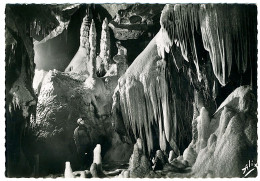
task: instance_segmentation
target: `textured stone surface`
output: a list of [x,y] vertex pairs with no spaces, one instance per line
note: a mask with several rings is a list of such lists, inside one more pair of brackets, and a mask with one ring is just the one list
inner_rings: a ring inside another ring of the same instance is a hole
[[[90,41],[93,38],[90,38],[90,33],[92,34],[94,34],[90,32],[91,22],[90,23],[91,20],[88,13],[86,15],[83,19],[80,30],[80,45],[78,50],[69,64],[65,70],[65,72],[72,72],[82,74],[86,74],[90,75],[89,69],[88,69],[93,62],[90,59],[91,48]],[[93,48],[92,46],[92,50],[94,50]],[[92,42],[91,42],[92,44],[94,43]]]
[[157,150],[155,155],[153,166],[153,170],[159,170],[163,169],[164,166],[167,162],[165,158],[165,157],[164,153],[160,150]]
[[102,73],[103,70],[105,74],[109,69],[112,62],[111,61],[111,49],[110,34],[109,32],[108,21],[106,17],[103,21],[102,28],[100,43],[100,48],[99,61],[97,57],[97,71],[101,73]]
[[[243,177],[241,170],[250,159],[256,162],[257,150],[257,121],[256,110],[257,106],[256,97],[250,89],[256,90],[256,9],[256,5],[233,5],[179,4],[175,5],[167,5],[162,13],[161,22],[162,27],[157,36],[137,58],[116,84],[119,77],[113,76],[123,68],[114,64],[108,69],[106,77],[99,79],[93,76],[96,48],[94,39],[93,22],[90,30],[91,37],[81,36],[81,48],[90,46],[88,50],[81,49],[75,57],[80,60],[75,65],[84,76],[77,74],[69,74],[52,71],[47,74],[47,81],[40,80],[37,84],[39,99],[37,115],[31,117],[31,130],[34,136],[25,141],[24,153],[36,159],[36,163],[29,163],[37,169],[40,161],[41,170],[54,170],[62,166],[56,163],[63,159],[71,161],[73,167],[74,150],[72,137],[76,119],[83,116],[86,121],[87,134],[82,134],[86,141],[95,144],[104,137],[99,139],[99,135],[111,138],[112,145],[104,158],[113,159],[118,155],[125,159],[127,154],[119,154],[120,149],[129,149],[129,139],[135,140],[140,137],[145,141],[145,146],[138,140],[134,151],[138,156],[133,156],[133,160],[142,160],[132,164],[136,166],[134,176],[138,176],[144,168],[146,173],[148,158],[143,154],[154,155],[155,150],[159,149],[181,153],[187,147],[182,156],[170,160],[171,168],[177,168],[183,171],[189,166],[193,166],[192,176],[199,177]],[[40,39],[36,34],[45,32],[37,19],[44,20],[40,16],[49,12],[48,8],[37,12],[37,8],[27,13],[26,8],[10,10],[7,6],[6,51],[6,80],[6,104],[7,130],[11,130],[7,136],[7,153],[13,155],[15,161],[6,167],[19,168],[24,164],[24,169],[12,169],[27,172],[26,165],[15,156],[20,154],[20,149],[11,149],[20,147],[21,136],[28,125],[35,98],[31,86],[34,68],[32,38],[27,35]],[[150,11],[147,7],[140,5],[114,5],[107,9],[113,13],[113,24],[118,28],[118,32],[123,31],[121,38],[136,37],[134,30],[143,31],[153,23],[151,16],[156,14],[156,8]],[[42,25],[50,25],[47,29],[53,29],[56,21],[51,15]],[[89,56],[92,66],[84,66],[85,55]],[[114,125],[120,136],[113,132],[112,137],[109,130],[113,130],[107,125]],[[102,15],[95,11],[97,22],[101,26]],[[113,92],[114,94],[114,115],[110,117]],[[121,172],[122,177],[131,177],[131,170]],[[126,60],[120,56],[115,59],[118,64]],[[30,150],[35,140],[37,144],[36,149]],[[122,138],[126,142],[115,148]],[[251,84],[251,87],[244,86],[240,87],[230,94],[238,86]],[[86,27],[81,35],[90,31]],[[194,101],[193,119],[191,106]],[[26,18],[32,11],[32,17]],[[37,26],[34,26],[35,15]],[[191,144],[187,146],[192,136]],[[46,84],[41,88],[40,83]],[[87,68],[92,70],[84,72]]]
[[111,11],[113,4],[109,5],[105,5],[104,7],[108,10],[111,15],[113,19],[109,24],[110,28],[112,29],[114,33],[114,37],[119,40],[138,39],[144,32],[148,30],[150,26],[154,25],[154,21],[155,17],[159,15],[161,10],[162,10],[163,5],[143,4],[135,4],[129,5],[128,5],[127,9],[125,6],[121,7],[119,6]]
[[[51,164],[56,166],[56,168],[61,168],[57,165],[69,159],[75,162],[76,156],[76,150],[73,135],[74,131],[77,126],[76,122],[78,118],[83,118],[85,127],[87,132],[81,135],[82,140],[84,137],[86,148],[85,152],[92,160],[91,153],[95,145],[99,143],[104,146],[104,154],[110,148],[113,137],[108,136],[113,134],[112,120],[109,117],[112,104],[112,94],[117,82],[117,77],[93,78],[89,78],[85,80],[77,79],[77,77],[69,74],[56,71],[49,71],[42,82],[42,87],[38,99],[36,120],[31,120],[31,130],[35,143],[33,146],[34,151],[40,153],[41,158],[43,159],[47,156],[46,160],[53,160],[43,165],[47,167]],[[123,143],[118,140],[118,146]],[[113,160],[108,155],[108,159]],[[48,151],[48,155],[44,154]],[[123,158],[116,158],[119,160]]]
[[143,149],[143,144],[141,139],[137,139],[137,141],[134,147],[133,153],[129,161],[129,166],[128,170],[130,171],[130,177],[133,178],[141,178],[146,177],[146,175],[150,172],[151,168],[151,164],[147,157],[144,153]]
[[124,25],[118,26],[118,24],[114,22],[115,23],[109,23],[109,27],[113,30],[115,38],[119,40],[137,39],[144,33],[144,31],[148,29],[149,28],[145,25],[141,25],[142,29],[133,29],[133,28],[130,30],[129,31],[130,25]]
[[[209,4],[167,4],[162,12],[161,19],[161,26],[166,29],[171,40],[176,42],[176,44],[181,50],[183,56],[186,61],[193,61],[196,68],[197,77],[200,82],[203,79],[202,68],[200,61],[207,58],[205,56],[204,49],[208,51],[212,65],[213,72],[221,85],[226,85],[230,76],[232,64],[237,65],[238,71],[240,74],[244,73],[248,67],[248,61],[254,62],[256,59],[255,53],[251,53],[256,51],[255,41],[256,33],[256,25],[257,23],[255,18],[256,8],[254,5],[244,5],[218,4],[213,6]],[[249,43],[253,46],[248,46]],[[175,22],[181,22],[179,23],[173,23]]]
[[[193,173],[195,177],[244,177],[242,170],[248,162],[248,160],[252,160],[256,162],[256,137],[251,136],[251,133],[255,135],[256,129],[255,125],[257,121],[256,114],[255,101],[256,101],[249,86],[241,86],[232,92],[221,105],[211,119],[212,124],[206,124],[202,124],[198,128],[198,132],[199,138],[204,134],[203,142],[203,146],[201,146],[201,138],[196,141],[192,141],[188,148],[183,153],[184,160],[188,161],[191,166],[194,163],[193,168]],[[208,117],[202,116],[203,111],[201,111],[198,118],[203,122],[208,122]],[[197,155],[195,163],[194,162],[196,155]],[[212,126],[209,130],[209,125]],[[246,110],[252,110],[249,112]],[[239,108],[243,107],[243,109]],[[208,137],[205,133],[207,133]]]

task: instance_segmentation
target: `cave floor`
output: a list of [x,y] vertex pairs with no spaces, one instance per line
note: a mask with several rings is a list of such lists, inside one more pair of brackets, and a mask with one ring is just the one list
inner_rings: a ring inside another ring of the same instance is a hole
[[[190,167],[183,169],[179,169],[172,167],[169,170],[169,167],[165,167],[165,168],[161,170],[151,171],[149,175],[145,177],[152,178],[188,178],[192,177],[192,172],[191,167]],[[103,168],[103,172],[105,175],[104,179],[105,178],[118,178],[121,172],[128,169],[129,165],[128,163],[116,162],[112,162],[114,163],[103,163],[102,168]],[[64,174],[51,174],[44,178],[64,178]],[[78,175],[76,175],[76,178],[80,176]],[[79,171],[76,171],[73,173],[77,172]]]

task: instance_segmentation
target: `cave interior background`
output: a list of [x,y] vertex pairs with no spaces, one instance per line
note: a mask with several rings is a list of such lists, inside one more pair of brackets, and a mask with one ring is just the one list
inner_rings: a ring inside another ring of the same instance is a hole
[[[135,153],[135,144],[138,137],[142,139],[143,153],[151,163],[158,150],[162,150],[166,156],[172,149],[175,155],[184,155],[185,150],[195,142],[197,161],[204,141],[199,141],[200,135],[206,135],[205,131],[200,131],[196,124],[205,117],[201,124],[208,127],[209,132],[206,141],[212,133],[222,140],[216,131],[222,120],[225,108],[220,108],[231,93],[234,100],[228,100],[227,107],[232,109],[232,115],[240,115],[240,119],[245,120],[243,132],[239,129],[238,133],[242,132],[247,136],[246,145],[237,152],[238,167],[244,164],[244,159],[257,159],[257,134],[255,130],[257,123],[255,105],[257,94],[257,9],[255,4],[203,4],[99,4],[23,5],[7,3],[5,12],[6,66],[6,177],[44,177],[64,173],[65,161],[70,161],[73,170],[82,170],[82,164],[88,169],[93,160],[92,152],[97,143],[102,145],[103,166],[107,169],[119,163],[123,165],[129,162],[130,155]],[[89,153],[87,157],[78,156],[73,134],[79,117],[84,118],[89,134],[79,132],[80,136],[85,138],[85,152]],[[232,94],[239,86],[249,86],[239,90],[243,93]],[[106,66],[105,59],[108,63],[108,68],[96,67],[92,64]],[[198,169],[200,162],[194,161],[194,170]],[[38,76],[36,88],[33,84],[34,76]],[[90,45],[85,45],[80,41],[86,38]],[[128,51],[123,56],[119,48]],[[132,169],[129,175],[138,176]],[[242,174],[232,170],[236,177]],[[106,28],[103,27],[105,17],[107,20]],[[82,57],[81,51],[86,52],[86,57]],[[86,61],[86,68],[79,62]],[[253,129],[252,134],[247,135],[249,129]],[[215,176],[223,174],[216,171]],[[241,106],[244,100],[249,101]],[[103,48],[110,51],[104,53]],[[232,136],[227,138],[234,141]],[[121,46],[117,45],[119,39]]]

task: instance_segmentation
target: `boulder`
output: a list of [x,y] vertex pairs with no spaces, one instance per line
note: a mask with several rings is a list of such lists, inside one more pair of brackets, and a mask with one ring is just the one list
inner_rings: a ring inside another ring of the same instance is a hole
[[[114,131],[112,124],[112,120],[110,116],[110,112],[112,105],[112,94],[117,82],[117,77],[92,78],[84,79],[80,76],[76,76],[73,74],[56,71],[49,71],[46,75],[42,83],[42,87],[38,99],[36,119],[31,120],[30,134],[33,140],[30,146],[35,154],[40,154],[40,160],[44,160],[40,164],[42,167],[47,168],[55,172],[63,170],[62,166],[65,161],[70,160],[72,164],[72,166],[77,168],[81,165],[87,165],[92,163],[92,151],[97,143],[104,144],[104,155],[109,148],[113,138],[110,136]],[[79,158],[76,150],[76,146],[73,137],[74,131],[84,142],[81,156]],[[82,118],[84,122],[84,130],[80,129],[76,130],[78,118]],[[124,144],[118,140],[118,145]]]

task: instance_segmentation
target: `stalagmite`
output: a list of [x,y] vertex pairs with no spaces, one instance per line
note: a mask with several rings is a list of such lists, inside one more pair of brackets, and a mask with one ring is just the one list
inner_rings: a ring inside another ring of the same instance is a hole
[[90,63],[89,62],[87,69],[88,67],[89,76],[91,77],[96,76],[96,30],[94,21],[92,18],[92,20],[89,32],[89,36],[90,52],[90,57],[89,61]]
[[75,177],[72,171],[72,169],[70,163],[71,162],[66,162],[65,164],[65,168],[64,177],[67,178],[74,178]]
[[110,34],[109,32],[108,21],[106,17],[103,21],[102,28],[100,44],[100,52],[99,56],[100,56],[102,62],[100,63],[103,64],[106,72],[107,72],[110,66],[109,67],[110,60],[111,62],[110,57]]
[[96,163],[98,165],[102,165],[101,156],[101,145],[99,144],[98,143],[93,151],[94,156],[93,159],[93,163]]
[[[91,38],[89,37],[90,29],[90,19],[88,14],[86,14],[86,15],[83,19],[80,30],[80,44],[79,48],[77,52],[73,58],[70,63],[65,70],[65,72],[74,72],[80,74],[89,74],[88,69],[89,66],[88,66],[90,58],[90,49],[91,49],[89,40],[90,40],[94,39],[91,37]],[[92,44],[93,46],[93,41]]]
[[206,107],[202,107],[200,111],[200,114],[198,118],[197,119],[198,122],[197,126],[198,134],[198,149],[202,149],[207,145],[207,141],[209,136],[209,124],[210,120],[208,111],[204,108]]
[[93,162],[90,168],[90,171],[91,173],[94,178],[97,177],[101,178],[105,176],[104,175],[102,167],[101,149],[101,145],[99,144],[97,144],[93,151]]
[[89,49],[89,37],[90,21],[88,13],[83,19],[82,24],[80,30],[80,46],[85,48]]
[[130,174],[130,177],[133,178],[142,178],[146,176],[150,171],[151,169],[151,165],[148,159],[145,154],[143,145],[143,141],[139,138],[138,138],[136,143],[134,146],[133,154],[131,156],[129,162],[129,166],[128,170],[130,173],[127,173],[127,177]]

